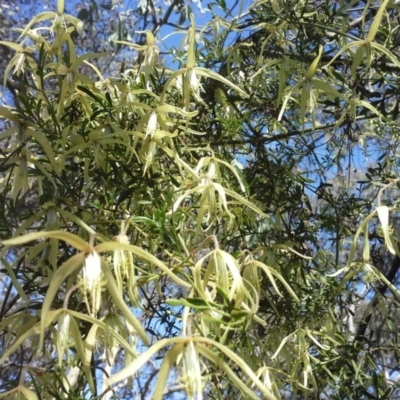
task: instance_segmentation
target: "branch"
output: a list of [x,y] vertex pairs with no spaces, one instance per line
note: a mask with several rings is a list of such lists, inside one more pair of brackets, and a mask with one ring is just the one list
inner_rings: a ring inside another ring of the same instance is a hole
[[[288,139],[294,136],[304,135],[304,134],[321,131],[329,128],[333,128],[336,124],[336,122],[324,125],[314,128],[313,127],[302,130],[294,130],[284,133],[277,135],[271,135],[265,136],[261,138],[255,138],[249,137],[248,140],[227,140],[214,141],[210,144],[214,146],[227,145],[244,145],[248,144],[257,145],[269,143],[277,141],[282,140]],[[371,115],[367,116],[364,115],[357,117],[356,122],[367,120],[374,118],[379,118],[375,115]]]
[[[388,288],[388,284],[382,284],[376,291],[374,298],[371,301],[367,308],[368,314],[362,319],[360,323],[355,337],[355,341],[361,341],[365,337],[365,333],[373,315],[374,308],[377,304],[379,299],[378,294],[384,296]],[[389,271],[385,276],[388,281],[393,284],[396,276],[400,268],[400,258],[397,254],[393,260],[392,264]]]
[[153,33],[156,34],[162,25],[166,24],[167,23],[170,16],[176,5],[177,6],[179,4],[180,0],[173,0],[173,2],[172,2],[164,15],[164,17],[157,23],[153,29]]

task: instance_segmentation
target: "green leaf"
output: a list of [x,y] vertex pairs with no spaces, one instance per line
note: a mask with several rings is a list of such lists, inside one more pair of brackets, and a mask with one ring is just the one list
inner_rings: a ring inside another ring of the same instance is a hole
[[44,12],[35,16],[27,25],[22,32],[17,40],[19,41],[23,36],[25,36],[28,31],[31,27],[39,22],[47,20],[55,19],[57,17],[57,13],[53,12]]
[[[113,275],[110,270],[109,267],[102,262],[102,267],[103,273],[105,277],[106,283],[107,288],[116,306],[123,314],[127,320],[134,328],[141,339],[145,345],[148,345],[148,339],[145,331],[140,322],[133,314],[131,310],[125,302],[122,296],[122,294],[115,280]],[[95,249],[95,251],[100,251],[98,250]]]
[[192,308],[196,310],[208,310],[212,308],[219,308],[218,304],[206,302],[204,299],[200,298],[190,298],[186,299],[167,299],[167,304],[173,306],[187,307]]
[[[214,352],[203,345],[199,344],[198,349],[199,353],[207,358],[214,364],[218,367],[222,369],[228,378],[234,385],[238,389],[244,394],[246,399],[260,400],[260,397],[250,389],[246,383],[239,379],[226,362],[223,361],[222,357],[214,353]],[[265,397],[268,399],[275,399],[274,395],[273,397]]]
[[41,232],[36,232],[6,240],[0,242],[7,246],[13,246],[20,245],[36,240],[46,238],[52,238],[62,240],[76,249],[80,251],[84,251],[88,250],[88,243],[83,240],[79,237],[75,235],[68,232],[62,231],[45,231]]
[[81,333],[77,324],[73,316],[70,320],[70,332],[72,337],[74,341],[74,345],[78,356],[82,363],[82,368],[84,372],[91,392],[95,395],[96,391],[91,371],[91,367],[89,363],[86,363],[86,358],[85,349],[82,338],[82,333]]
[[135,374],[137,370],[138,370],[146,363],[159,351],[166,346],[175,342],[175,340],[165,339],[161,339],[153,345],[147,350],[143,353],[138,356],[132,363],[121,370],[112,376],[105,380],[106,386],[110,386],[127,378]]
[[[119,344],[124,348],[124,350],[132,356],[136,356],[136,351],[133,349],[132,344],[128,343],[123,337],[116,332],[108,325],[107,325],[102,321],[96,318],[86,314],[81,313],[71,310],[66,310],[71,316],[76,318],[90,323],[90,324],[98,326],[104,332],[111,335],[116,341]],[[87,359],[86,355],[85,357],[86,361]]]
[[317,67],[322,55],[323,50],[323,46],[319,46],[319,49],[317,57],[315,58],[307,71],[305,75],[305,79],[309,81],[310,80],[313,78],[317,71]]
[[52,311],[47,312],[45,324],[42,323],[43,319],[25,332],[24,334],[20,335],[8,349],[6,349],[0,358],[0,364],[4,363],[4,361],[14,353],[28,338],[39,334],[43,325],[44,325],[44,329],[55,321],[60,313],[64,311],[62,309],[58,310]]
[[67,277],[73,273],[79,268],[83,266],[84,261],[85,257],[85,253],[77,253],[66,261],[62,265],[54,274],[51,281],[44,300],[41,313],[41,327],[39,344],[39,348],[43,347],[44,342],[45,328],[52,322],[49,322],[51,314],[50,311],[54,300],[58,294],[60,288]]
[[194,67],[193,69],[197,75],[204,76],[202,77],[213,79],[225,84],[232,89],[236,91],[241,94],[244,98],[248,98],[251,96],[245,92],[237,86],[232,83],[227,79],[215,72],[201,67]]
[[19,386],[18,388],[19,392],[23,394],[24,397],[28,400],[38,400],[38,398],[36,394],[31,390],[24,386]]
[[108,251],[125,250],[130,252],[152,264],[158,267],[164,273],[168,276],[176,283],[184,287],[191,287],[191,285],[181,279],[171,271],[171,269],[153,255],[147,252],[139,247],[133,245],[121,243],[113,242],[105,242],[94,247],[94,250],[100,253]]
[[389,208],[386,206],[377,206],[376,209],[381,226],[386,246],[390,253],[395,254],[397,254],[396,253],[393,247],[391,239],[391,236],[389,232]]
[[177,359],[184,349],[184,343],[178,343],[168,350],[168,351],[163,358],[163,361],[159,370],[154,392],[153,399],[156,400],[161,400],[164,398],[164,394],[167,383],[168,377],[171,370],[172,370]]
[[384,0],[379,8],[377,13],[368,33],[366,40],[369,43],[373,41],[377,33],[383,17],[383,14],[389,2],[389,0]]

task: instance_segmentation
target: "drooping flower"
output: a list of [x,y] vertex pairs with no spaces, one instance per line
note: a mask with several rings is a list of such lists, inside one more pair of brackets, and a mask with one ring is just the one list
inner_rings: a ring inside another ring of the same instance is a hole
[[85,288],[89,291],[92,291],[95,287],[101,280],[101,261],[100,257],[98,253],[93,251],[85,258],[85,264],[83,270],[83,276]]
[[194,69],[192,68],[187,70],[187,78],[189,82],[189,85],[196,100],[200,102],[202,102],[202,100],[200,96],[200,89],[202,89],[202,87],[199,79],[196,74]]
[[215,164],[214,162],[211,162],[209,166],[209,167],[208,171],[206,175],[202,177],[201,182],[202,185],[207,185],[210,183],[212,183],[216,175],[216,171]]
[[57,349],[59,364],[60,368],[62,365],[62,361],[64,353],[68,349],[69,345],[69,337],[70,319],[70,315],[66,312],[62,312],[58,318],[57,331]]
[[84,265],[82,272],[83,278],[83,287],[85,298],[89,312],[94,315],[100,308],[101,298],[101,293],[103,285],[103,279],[101,267],[101,259],[99,255],[96,251],[91,251],[88,255],[85,260]]
[[150,138],[153,138],[156,130],[157,124],[157,115],[155,111],[153,111],[150,115],[147,126],[146,133],[146,137],[150,136]]
[[203,385],[202,378],[200,363],[197,350],[195,345],[191,340],[184,350],[182,359],[183,363],[182,368],[182,379],[188,399],[193,400],[202,400]]
[[57,34],[61,32],[66,30],[66,24],[63,15],[58,14],[55,18],[50,29],[50,34],[53,35],[55,31]]

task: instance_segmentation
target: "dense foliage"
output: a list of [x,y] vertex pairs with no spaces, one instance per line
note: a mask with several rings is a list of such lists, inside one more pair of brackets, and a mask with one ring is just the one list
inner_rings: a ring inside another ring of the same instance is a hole
[[[0,398],[108,398],[112,397],[214,399],[368,399],[393,399],[399,396],[398,277],[400,262],[397,238],[399,96],[398,85],[400,62],[399,5],[392,1],[331,1],[259,0],[252,2],[203,4],[209,22],[199,27],[187,4],[175,1],[157,9],[152,1],[141,2],[134,18],[143,19],[144,32],[129,33],[121,11],[118,26],[96,37],[96,23],[108,24],[99,15],[114,8],[95,1],[74,16],[66,13],[61,0],[50,10],[44,11],[16,30],[0,30],[2,50],[7,57],[3,85],[9,95],[0,109],[1,126],[0,173],[0,222],[2,287],[0,313]],[[166,53],[157,38],[165,26],[173,26],[181,37]],[[177,24],[170,22],[171,13],[178,9],[181,17]]]

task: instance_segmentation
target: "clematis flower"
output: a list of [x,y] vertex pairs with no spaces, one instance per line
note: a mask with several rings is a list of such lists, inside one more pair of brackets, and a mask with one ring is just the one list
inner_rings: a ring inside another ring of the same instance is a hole
[[156,130],[157,124],[157,115],[155,111],[153,111],[150,116],[148,122],[146,132],[146,137],[149,136],[151,137],[149,138],[153,138],[154,135]]
[[211,162],[209,166],[209,169],[206,175],[202,177],[201,181],[201,185],[205,185],[204,186],[209,184],[212,183],[216,175],[216,171],[215,164],[214,162]]
[[101,280],[101,261],[100,257],[97,252],[93,251],[87,256],[85,260],[85,264],[83,270],[83,276],[85,288],[89,291],[92,291],[95,287]]
[[53,32],[60,33],[66,30],[66,24],[63,15],[58,14],[55,18],[50,29],[50,34],[52,35],[55,33]]
[[200,89],[202,89],[202,87],[199,79],[196,74],[194,69],[188,69],[187,72],[187,78],[189,82],[189,85],[192,90],[194,96],[197,101],[201,102],[202,100],[200,96]]
[[96,251],[92,251],[86,258],[82,272],[83,276],[83,284],[85,299],[89,312],[94,314],[100,309],[101,295],[103,284],[102,280],[101,259],[99,255]]

